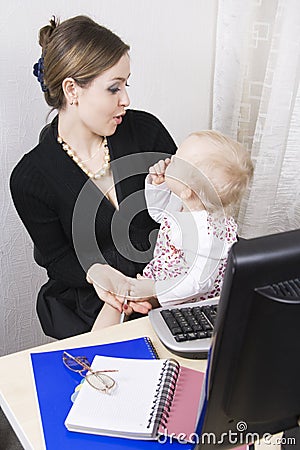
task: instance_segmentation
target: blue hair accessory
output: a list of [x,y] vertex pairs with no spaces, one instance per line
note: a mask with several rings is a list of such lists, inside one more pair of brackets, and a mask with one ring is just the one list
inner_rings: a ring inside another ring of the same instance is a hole
[[41,86],[42,91],[45,92],[49,89],[47,87],[44,83],[44,58],[45,57],[41,56],[38,61],[38,62],[34,64],[33,69],[33,73],[35,77],[37,77],[38,80]]

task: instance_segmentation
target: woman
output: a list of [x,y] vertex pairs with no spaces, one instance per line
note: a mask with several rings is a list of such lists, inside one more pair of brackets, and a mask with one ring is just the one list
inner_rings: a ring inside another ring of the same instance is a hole
[[[163,155],[175,153],[176,147],[168,132],[154,116],[141,111],[127,110],[129,99],[126,88],[130,72],[129,47],[110,31],[84,16],[78,16],[58,24],[53,17],[48,26],[41,28],[39,41],[42,48],[42,56],[34,69],[47,103],[58,112],[50,126],[41,133],[40,143],[22,158],[11,174],[11,191],[15,206],[34,243],[34,255],[36,262],[47,270],[49,280],[39,291],[37,303],[37,312],[45,334],[59,339],[89,331],[103,304],[92,285],[86,281],[86,272],[95,262],[107,263],[126,275],[135,276],[152,257],[149,235],[157,226],[147,213],[143,194],[144,180],[149,167]],[[145,313],[145,306],[136,304],[135,311]],[[151,237],[151,242],[155,243],[155,236]]]

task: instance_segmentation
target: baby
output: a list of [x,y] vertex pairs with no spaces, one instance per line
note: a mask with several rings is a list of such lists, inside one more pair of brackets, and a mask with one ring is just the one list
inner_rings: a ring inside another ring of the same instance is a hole
[[[93,265],[88,274],[88,280],[98,286],[107,284],[109,276],[109,291],[117,293],[116,297],[123,303],[123,297],[128,293],[129,306],[132,301],[140,302],[142,312],[154,306],[163,306],[214,297],[220,295],[228,253],[232,245],[237,239],[237,227],[233,214],[253,174],[253,166],[249,154],[240,144],[216,131],[202,131],[191,135],[185,140],[171,159],[161,160],[150,168],[145,184],[145,194],[149,214],[160,226],[153,258],[143,271],[143,275],[134,280],[119,273],[108,274],[100,264]],[[119,311],[106,303],[95,322],[94,328],[119,322]],[[132,310],[127,306],[128,313]]]

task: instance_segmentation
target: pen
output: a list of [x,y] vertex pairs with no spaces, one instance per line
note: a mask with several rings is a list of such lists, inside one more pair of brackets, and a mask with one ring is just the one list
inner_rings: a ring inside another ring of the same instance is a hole
[[[125,318],[125,314],[124,310],[123,310],[120,317],[120,322],[119,322],[120,324],[124,322]],[[128,301],[127,297],[126,296],[123,304],[123,308],[125,304],[126,306],[128,302]]]

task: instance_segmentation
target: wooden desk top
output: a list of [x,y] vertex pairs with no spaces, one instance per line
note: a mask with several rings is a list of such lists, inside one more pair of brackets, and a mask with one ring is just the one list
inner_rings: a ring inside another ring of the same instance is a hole
[[[161,343],[158,339],[150,324],[149,319],[146,317],[118,325],[106,328],[100,331],[92,332],[44,345],[8,355],[0,358],[0,404],[25,449],[38,450],[44,448],[44,442],[41,427],[30,358],[30,353],[94,345],[120,341],[146,336],[150,336],[160,358],[175,357]],[[192,360],[181,358],[176,356],[176,358],[182,365],[199,370],[205,371],[206,367],[206,360]]]
[[[146,336],[150,337],[155,347],[160,358],[175,357],[162,344],[157,337],[151,326],[149,319],[146,317],[103,329],[103,330],[88,333],[26,350],[8,355],[0,358],[0,405],[9,420],[25,450],[39,450],[45,448],[39,415],[39,411],[35,392],[35,388],[31,366],[30,353],[56,350],[116,342]],[[182,358],[175,356],[181,365],[202,371],[206,371],[206,360],[194,360]],[[261,444],[256,446],[257,450],[265,450],[270,449],[270,445],[265,445]],[[272,450],[279,450],[280,446],[272,444]]]

